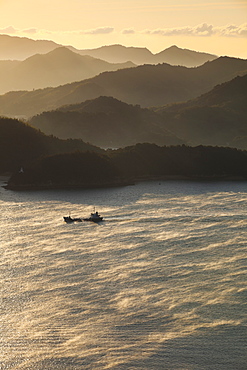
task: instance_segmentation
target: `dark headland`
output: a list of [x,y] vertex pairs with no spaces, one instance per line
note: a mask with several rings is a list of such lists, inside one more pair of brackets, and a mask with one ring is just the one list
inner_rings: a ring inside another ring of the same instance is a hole
[[194,147],[183,146],[162,147],[152,144],[145,143],[116,150],[107,150],[104,154],[92,152],[79,152],[59,154],[39,158],[20,171],[13,173],[8,182],[6,189],[17,190],[22,190],[96,188],[123,186],[149,180],[180,180],[203,181],[227,181],[232,180],[247,181],[247,152],[231,148],[198,146]]

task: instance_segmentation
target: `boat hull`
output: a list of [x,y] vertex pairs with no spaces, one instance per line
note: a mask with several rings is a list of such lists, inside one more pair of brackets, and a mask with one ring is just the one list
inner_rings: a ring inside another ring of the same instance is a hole
[[88,218],[84,218],[83,221],[88,221],[92,222],[97,223],[101,222],[103,219],[103,217],[99,217],[95,218],[94,217],[90,217]]
[[82,219],[80,218],[71,218],[70,216],[67,216],[63,217],[65,222],[68,223],[78,222],[82,222]]

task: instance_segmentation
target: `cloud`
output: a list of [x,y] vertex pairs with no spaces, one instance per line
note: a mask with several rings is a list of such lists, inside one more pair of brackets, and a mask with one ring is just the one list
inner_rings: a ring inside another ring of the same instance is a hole
[[0,33],[3,34],[16,34],[19,30],[14,28],[13,26],[9,26],[3,29],[0,29]]
[[17,29],[12,26],[8,26],[8,27],[1,29],[0,28],[0,33],[5,34],[17,34],[22,35],[29,34],[45,35],[47,34],[56,36],[57,35],[62,35],[60,34],[69,35],[106,35],[114,32],[114,28],[112,27],[101,27],[93,29],[85,30],[81,30],[61,31],[51,31],[43,29],[32,28],[26,29]]
[[184,27],[172,28],[161,29],[151,30],[145,30],[144,33],[152,35],[171,36],[212,36],[214,32],[213,30],[213,26],[205,23],[204,24],[198,25],[194,27],[190,27],[188,26]]
[[80,31],[80,34],[94,35],[105,34],[109,34],[114,32],[114,28],[112,27],[102,27],[98,28],[89,30]]
[[133,29],[124,29],[123,31],[122,29],[122,34],[134,34],[137,32]]
[[223,36],[236,37],[247,37],[247,23],[246,23],[239,26],[232,25],[228,25],[224,27],[219,27],[215,30]]
[[[154,36],[162,36],[166,37],[175,36],[206,37],[211,37],[215,36],[222,37],[226,37],[247,38],[247,23],[240,25],[229,24],[224,26],[214,26],[211,24],[203,23],[195,26],[190,26],[169,28],[147,29],[142,31],[131,28],[127,28],[120,31],[119,30],[119,34],[126,35],[133,35],[138,34]],[[68,37],[71,36],[92,35],[90,36],[101,35],[109,35],[117,31],[112,27],[101,27],[93,29],[83,30],[59,31],[52,31],[41,29],[31,28],[22,30],[15,28],[13,26],[9,26],[0,30],[0,34],[15,34],[23,36],[27,35],[36,35],[36,37],[46,37],[47,34],[50,37],[55,37],[63,35]]]
[[34,34],[38,33],[38,30],[35,28],[31,28],[29,29],[24,30],[21,32],[29,34]]
[[243,24],[239,26],[233,25],[228,25],[220,27],[215,27],[206,23],[202,23],[204,24],[197,25],[193,27],[187,26],[185,27],[169,28],[150,30],[144,30],[143,33],[150,35],[173,36],[187,36],[210,37],[215,35],[220,36],[243,37],[247,37],[247,23]]

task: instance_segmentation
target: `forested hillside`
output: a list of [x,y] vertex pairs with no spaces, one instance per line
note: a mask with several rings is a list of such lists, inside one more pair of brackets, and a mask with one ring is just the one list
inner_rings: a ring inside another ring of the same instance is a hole
[[0,173],[17,171],[22,167],[42,156],[51,154],[69,152],[78,150],[83,151],[91,151],[104,152],[99,148],[95,147],[80,140],[60,140],[55,137],[46,135],[24,123],[18,120],[4,118],[0,118]]
[[143,180],[162,179],[213,180],[227,180],[232,179],[247,180],[247,152],[237,150],[228,148],[206,147],[200,146],[194,148],[185,146],[162,147],[152,144],[137,144],[137,145],[117,150],[108,150],[104,156],[94,153],[72,153],[64,154],[42,158],[31,164],[26,168],[24,173],[15,173],[10,179],[7,188],[12,189],[32,189],[67,188],[88,188],[123,185]]
[[129,105],[109,97],[101,97],[75,105],[61,107],[55,111],[45,112],[31,119],[31,124],[47,134],[52,134],[62,138],[79,137],[96,145],[106,147],[121,147],[143,142],[155,143],[159,145],[173,145],[182,143],[192,145],[211,145],[236,147],[242,149],[247,149],[247,74],[217,86],[209,92],[185,103],[173,104],[151,110]]
[[184,142],[162,126],[162,117],[155,113],[147,109],[143,109],[138,106],[129,105],[111,97],[102,97],[93,100],[89,100],[83,103],[65,106],[54,111],[44,112],[39,115],[35,116],[30,120],[30,124],[47,134],[52,134],[61,138],[80,138],[84,141],[89,142],[101,147],[111,147],[116,148],[146,142],[155,143],[161,145],[176,145]]
[[189,68],[178,66],[172,66],[167,64],[153,65],[147,65],[110,72],[105,72],[93,78],[53,88],[47,88],[42,90],[13,92],[0,96],[0,114],[7,115],[24,115],[29,117],[44,111],[53,110],[64,105],[73,104],[77,104],[89,99],[94,99],[100,96],[111,96],[130,104],[138,104],[144,107],[157,106],[161,106],[172,103],[187,101],[209,91],[216,85],[230,80],[239,75],[245,74],[247,70],[247,60],[243,60],[234,58],[223,57],[206,63],[202,66],[195,68]]
[[216,145],[236,147],[242,149],[247,149],[247,91],[247,75],[241,77],[237,77],[229,82],[217,86],[209,92],[197,98],[182,104],[177,104],[155,109],[163,118],[163,123],[165,128],[170,130],[176,135],[191,145]]

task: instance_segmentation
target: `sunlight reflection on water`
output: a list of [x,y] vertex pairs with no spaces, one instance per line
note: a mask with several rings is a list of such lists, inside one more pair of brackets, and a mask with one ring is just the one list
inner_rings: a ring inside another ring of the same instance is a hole
[[[245,183],[221,183],[151,182],[123,188],[79,191],[12,192],[0,189],[1,225],[1,369],[182,369],[245,369],[246,327],[245,306],[247,294],[246,284],[246,235],[247,195]],[[63,216],[70,214],[76,217],[88,216],[95,205],[106,221],[98,225],[85,222],[70,224],[63,223]]]

